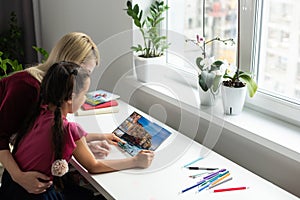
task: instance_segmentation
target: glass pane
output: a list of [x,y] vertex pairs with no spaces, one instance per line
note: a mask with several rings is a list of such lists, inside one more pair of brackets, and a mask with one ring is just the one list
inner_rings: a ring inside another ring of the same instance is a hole
[[[222,39],[226,39],[233,38],[236,42],[237,26],[237,0],[206,0],[205,21],[205,37],[206,41],[207,41],[216,37],[220,37]],[[196,35],[203,36],[203,28],[202,30],[203,17],[202,13],[203,9],[203,0],[185,0],[185,14],[184,31],[184,35],[189,39],[196,39]],[[217,59],[226,59],[229,63],[235,64],[236,59],[236,45],[225,45],[220,42],[214,42],[206,45],[206,52],[207,56],[213,56]],[[201,56],[201,50],[197,47],[190,44],[186,44],[185,51],[189,58],[194,58]]]
[[293,101],[299,101],[300,91],[300,49],[300,4],[300,0],[264,0],[263,4],[261,36],[259,59],[258,81],[259,89],[263,90],[274,95]]

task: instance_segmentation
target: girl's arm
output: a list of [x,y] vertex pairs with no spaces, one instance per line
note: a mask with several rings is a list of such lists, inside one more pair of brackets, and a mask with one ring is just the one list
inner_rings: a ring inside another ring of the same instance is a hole
[[123,141],[118,137],[114,134],[112,133],[101,134],[95,133],[89,133],[86,137],[86,141],[89,142],[99,140],[107,140],[110,144],[117,145],[118,142],[120,142],[124,143],[124,141]]
[[137,156],[122,159],[112,160],[97,160],[88,148],[85,137],[80,138],[82,139],[76,141],[77,146],[74,151],[73,155],[78,162],[86,169],[87,169],[89,173],[100,173],[116,171],[125,169],[134,168],[145,168],[149,167],[153,159],[154,155],[155,154],[151,151],[147,150],[142,150]]

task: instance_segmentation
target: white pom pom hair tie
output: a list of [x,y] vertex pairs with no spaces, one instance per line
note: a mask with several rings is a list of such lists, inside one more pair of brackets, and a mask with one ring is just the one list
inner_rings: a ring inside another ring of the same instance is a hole
[[64,159],[58,159],[60,160],[56,160],[52,163],[51,172],[53,176],[58,176],[60,177],[67,173],[68,171],[69,170],[67,161]]

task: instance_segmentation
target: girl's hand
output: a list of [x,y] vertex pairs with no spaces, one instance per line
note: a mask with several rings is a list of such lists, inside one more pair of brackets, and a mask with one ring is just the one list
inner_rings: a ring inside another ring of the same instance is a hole
[[118,145],[118,142],[125,143],[125,142],[114,134],[112,133],[108,133],[110,134],[105,134],[105,137],[108,142],[109,143],[114,145]]
[[142,168],[146,168],[150,166],[154,157],[154,152],[149,150],[141,150],[137,155],[132,158],[135,160],[136,167]]
[[91,151],[92,151],[96,158],[100,159],[104,158],[108,155],[110,150],[110,146],[108,142],[106,140],[103,140],[99,141],[93,141],[88,143],[88,145]]

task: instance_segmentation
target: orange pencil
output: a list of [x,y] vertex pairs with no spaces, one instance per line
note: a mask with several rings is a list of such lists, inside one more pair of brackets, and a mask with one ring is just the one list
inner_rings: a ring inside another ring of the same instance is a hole
[[227,174],[218,179],[211,184],[211,186],[213,186],[223,180],[227,177],[230,176],[230,173],[227,173]]

